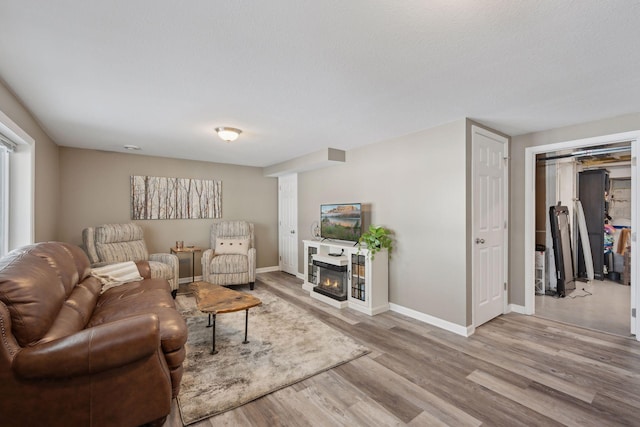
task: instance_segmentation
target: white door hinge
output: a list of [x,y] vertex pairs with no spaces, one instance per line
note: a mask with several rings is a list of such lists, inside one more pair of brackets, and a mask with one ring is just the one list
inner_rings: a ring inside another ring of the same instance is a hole
[[631,311],[631,317],[636,318],[636,308],[632,308]]
[[504,282],[504,290],[507,291],[507,284],[508,283]]

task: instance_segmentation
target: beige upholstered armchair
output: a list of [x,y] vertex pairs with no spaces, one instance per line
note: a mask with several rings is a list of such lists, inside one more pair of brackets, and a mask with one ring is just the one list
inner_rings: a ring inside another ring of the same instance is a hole
[[211,248],[204,251],[201,259],[203,280],[211,283],[225,286],[249,283],[251,291],[253,290],[256,276],[256,252],[254,240],[254,224],[244,221],[223,221],[212,224],[210,235],[210,242]]
[[168,280],[174,296],[177,292],[179,275],[179,261],[176,255],[165,253],[149,254],[144,239],[142,228],[138,224],[129,223],[125,224],[106,224],[95,227],[89,227],[83,230],[82,235],[84,247],[91,262],[91,267],[97,267],[119,262],[149,260],[152,278],[163,278]]

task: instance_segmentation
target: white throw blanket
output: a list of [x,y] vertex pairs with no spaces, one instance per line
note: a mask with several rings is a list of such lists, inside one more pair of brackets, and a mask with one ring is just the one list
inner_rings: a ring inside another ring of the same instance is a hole
[[130,282],[144,280],[140,275],[136,265],[132,260],[127,262],[124,262],[107,265],[103,267],[93,268],[91,271],[91,275],[101,280],[102,286],[101,294],[111,288]]

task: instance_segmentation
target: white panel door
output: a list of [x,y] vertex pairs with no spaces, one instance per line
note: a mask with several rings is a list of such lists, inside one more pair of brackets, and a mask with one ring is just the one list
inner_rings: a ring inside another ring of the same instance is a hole
[[478,127],[472,125],[472,144],[473,218],[472,251],[473,323],[476,327],[502,314],[505,309],[505,300],[507,232],[507,167],[508,139]]
[[296,276],[298,272],[297,262],[298,254],[297,206],[297,174],[285,175],[279,178],[279,264],[280,270]]

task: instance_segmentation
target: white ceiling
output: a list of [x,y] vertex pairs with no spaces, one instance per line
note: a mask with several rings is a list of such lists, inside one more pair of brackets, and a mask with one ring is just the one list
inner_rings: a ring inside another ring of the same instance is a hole
[[[125,144],[142,146],[142,154],[264,167],[328,147],[346,150],[400,136],[466,117],[515,135],[640,111],[640,0],[523,1],[503,0],[340,0],[276,0],[262,1],[222,0],[49,1],[27,0],[0,0],[0,77],[35,116],[54,141],[63,146],[122,151]],[[238,141],[229,145],[216,138],[212,128],[229,125],[245,130]]]

